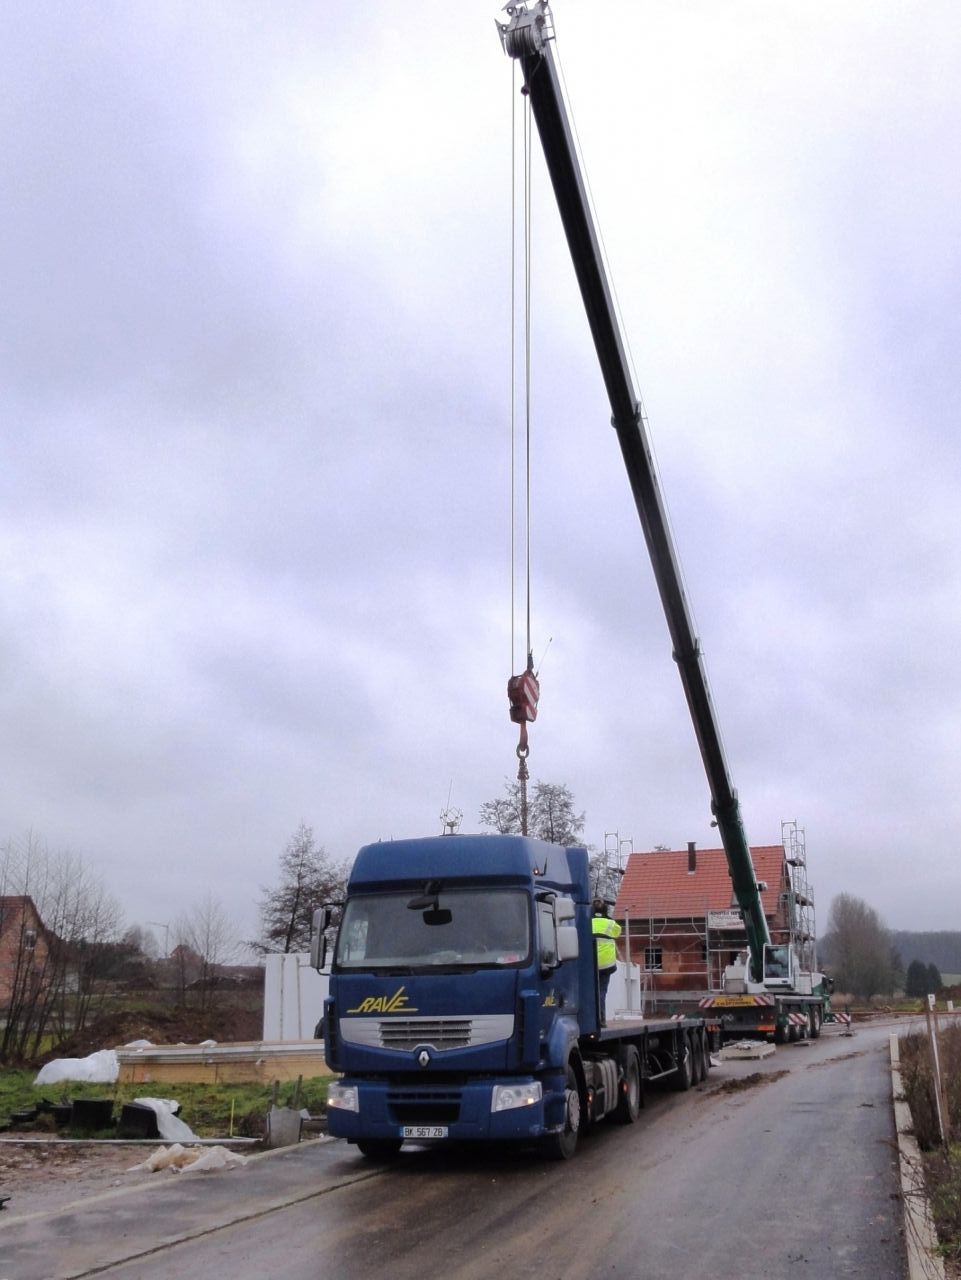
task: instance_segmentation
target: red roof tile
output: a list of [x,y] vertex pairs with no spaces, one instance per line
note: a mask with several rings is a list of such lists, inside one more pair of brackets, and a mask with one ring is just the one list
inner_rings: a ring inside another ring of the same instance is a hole
[[[617,919],[649,917],[704,916],[708,910],[726,910],[733,906],[732,887],[725,852],[721,848],[696,850],[696,871],[688,873],[688,850],[633,852],[629,857],[614,911]],[[769,885],[761,894],[765,915],[774,916],[785,862],[784,848],[780,845],[751,847],[752,859],[757,879]]]

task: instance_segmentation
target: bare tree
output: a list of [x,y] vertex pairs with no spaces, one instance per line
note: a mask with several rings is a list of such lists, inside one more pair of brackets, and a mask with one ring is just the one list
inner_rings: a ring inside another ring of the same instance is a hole
[[590,883],[592,897],[599,897],[605,901],[612,904],[616,901],[619,891],[623,872],[616,868],[611,866],[608,854],[604,851],[593,850],[591,854],[589,864]]
[[843,892],[832,900],[829,911],[827,933],[818,950],[830,967],[837,987],[867,1000],[875,994],[892,993],[896,976],[892,957],[891,936],[875,910],[861,899]]
[[107,987],[98,964],[104,948],[115,942],[120,928],[120,907],[76,853],[49,851],[43,841],[31,833],[21,841],[8,841],[0,850],[0,912],[0,936],[3,940],[2,991],[6,1014],[0,1038],[0,1061],[21,1061],[37,1053],[44,1037],[51,1033],[57,1038],[83,1027],[93,1004],[102,1001]]
[[[529,790],[528,803],[528,833],[533,837],[564,846],[579,844],[585,824],[585,812],[576,813],[572,792],[566,785],[536,781]],[[507,780],[505,784],[505,795],[483,803],[478,816],[481,825],[503,834],[517,834],[521,832],[521,798],[520,783]]]
[[260,954],[305,951],[309,949],[313,911],[323,903],[342,901],[345,896],[348,868],[345,863],[335,863],[322,846],[316,844],[313,829],[302,821],[279,858],[280,882],[273,888],[263,888],[260,911],[261,930],[259,939],[249,945]]
[[[174,926],[176,942],[173,955],[178,964],[179,981],[178,986],[185,1004],[189,986],[197,991],[197,1003],[201,1011],[208,1011],[213,1007],[219,969],[234,958],[238,949],[238,934],[220,904],[208,893],[201,903],[177,919]],[[196,977],[187,978],[192,968],[196,971]]]

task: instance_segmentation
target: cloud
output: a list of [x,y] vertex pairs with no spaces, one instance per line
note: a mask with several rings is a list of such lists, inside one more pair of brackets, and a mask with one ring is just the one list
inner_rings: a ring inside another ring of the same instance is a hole
[[[517,769],[505,681],[524,661],[523,608],[511,634],[509,540],[509,207],[511,76],[483,5],[412,15],[377,3],[355,10],[288,2],[269,14],[242,2],[227,9],[34,6],[11,21],[2,60],[9,105],[0,133],[10,189],[0,215],[3,446],[0,519],[4,748],[3,829],[82,851],[111,883],[132,920],[168,917],[212,889],[251,936],[258,891],[302,818],[338,857],[371,838],[438,832],[448,793],[473,830],[478,809]],[[599,64],[597,7],[568,0],[558,18],[558,43],[747,829],[756,844],[777,840],[782,817],[804,825],[823,917],[835,891],[857,892],[898,927],[949,927],[955,872],[959,562],[957,400],[958,173],[947,163],[960,118],[954,9],[935,3],[908,18],[894,4],[786,14],[747,4],[736,21],[706,5],[631,11]],[[642,846],[714,842],[705,783],[568,258],[540,161],[534,160],[532,646],[542,666],[542,713],[531,734],[533,776],[570,785],[596,845],[613,829]]]

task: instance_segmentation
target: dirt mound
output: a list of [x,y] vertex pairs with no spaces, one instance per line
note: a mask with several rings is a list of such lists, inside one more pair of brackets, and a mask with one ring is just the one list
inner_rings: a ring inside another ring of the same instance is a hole
[[258,1040],[262,1037],[262,1011],[258,1008],[226,1007],[207,1011],[161,1008],[111,1012],[97,1016],[82,1031],[71,1036],[58,1045],[55,1050],[38,1059],[38,1066],[53,1058],[74,1057],[80,1058],[102,1049],[116,1048],[136,1040],[147,1040],[156,1045],[195,1044],[208,1040],[227,1042]]

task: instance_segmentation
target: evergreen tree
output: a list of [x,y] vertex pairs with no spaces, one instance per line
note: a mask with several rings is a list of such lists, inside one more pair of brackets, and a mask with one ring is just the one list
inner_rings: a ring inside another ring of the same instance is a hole
[[919,960],[913,959],[908,966],[905,985],[905,992],[907,996],[916,997],[922,997],[928,993],[928,966]]
[[927,968],[928,993],[936,994],[942,990],[943,986],[942,978],[939,969],[934,963],[930,963]]

